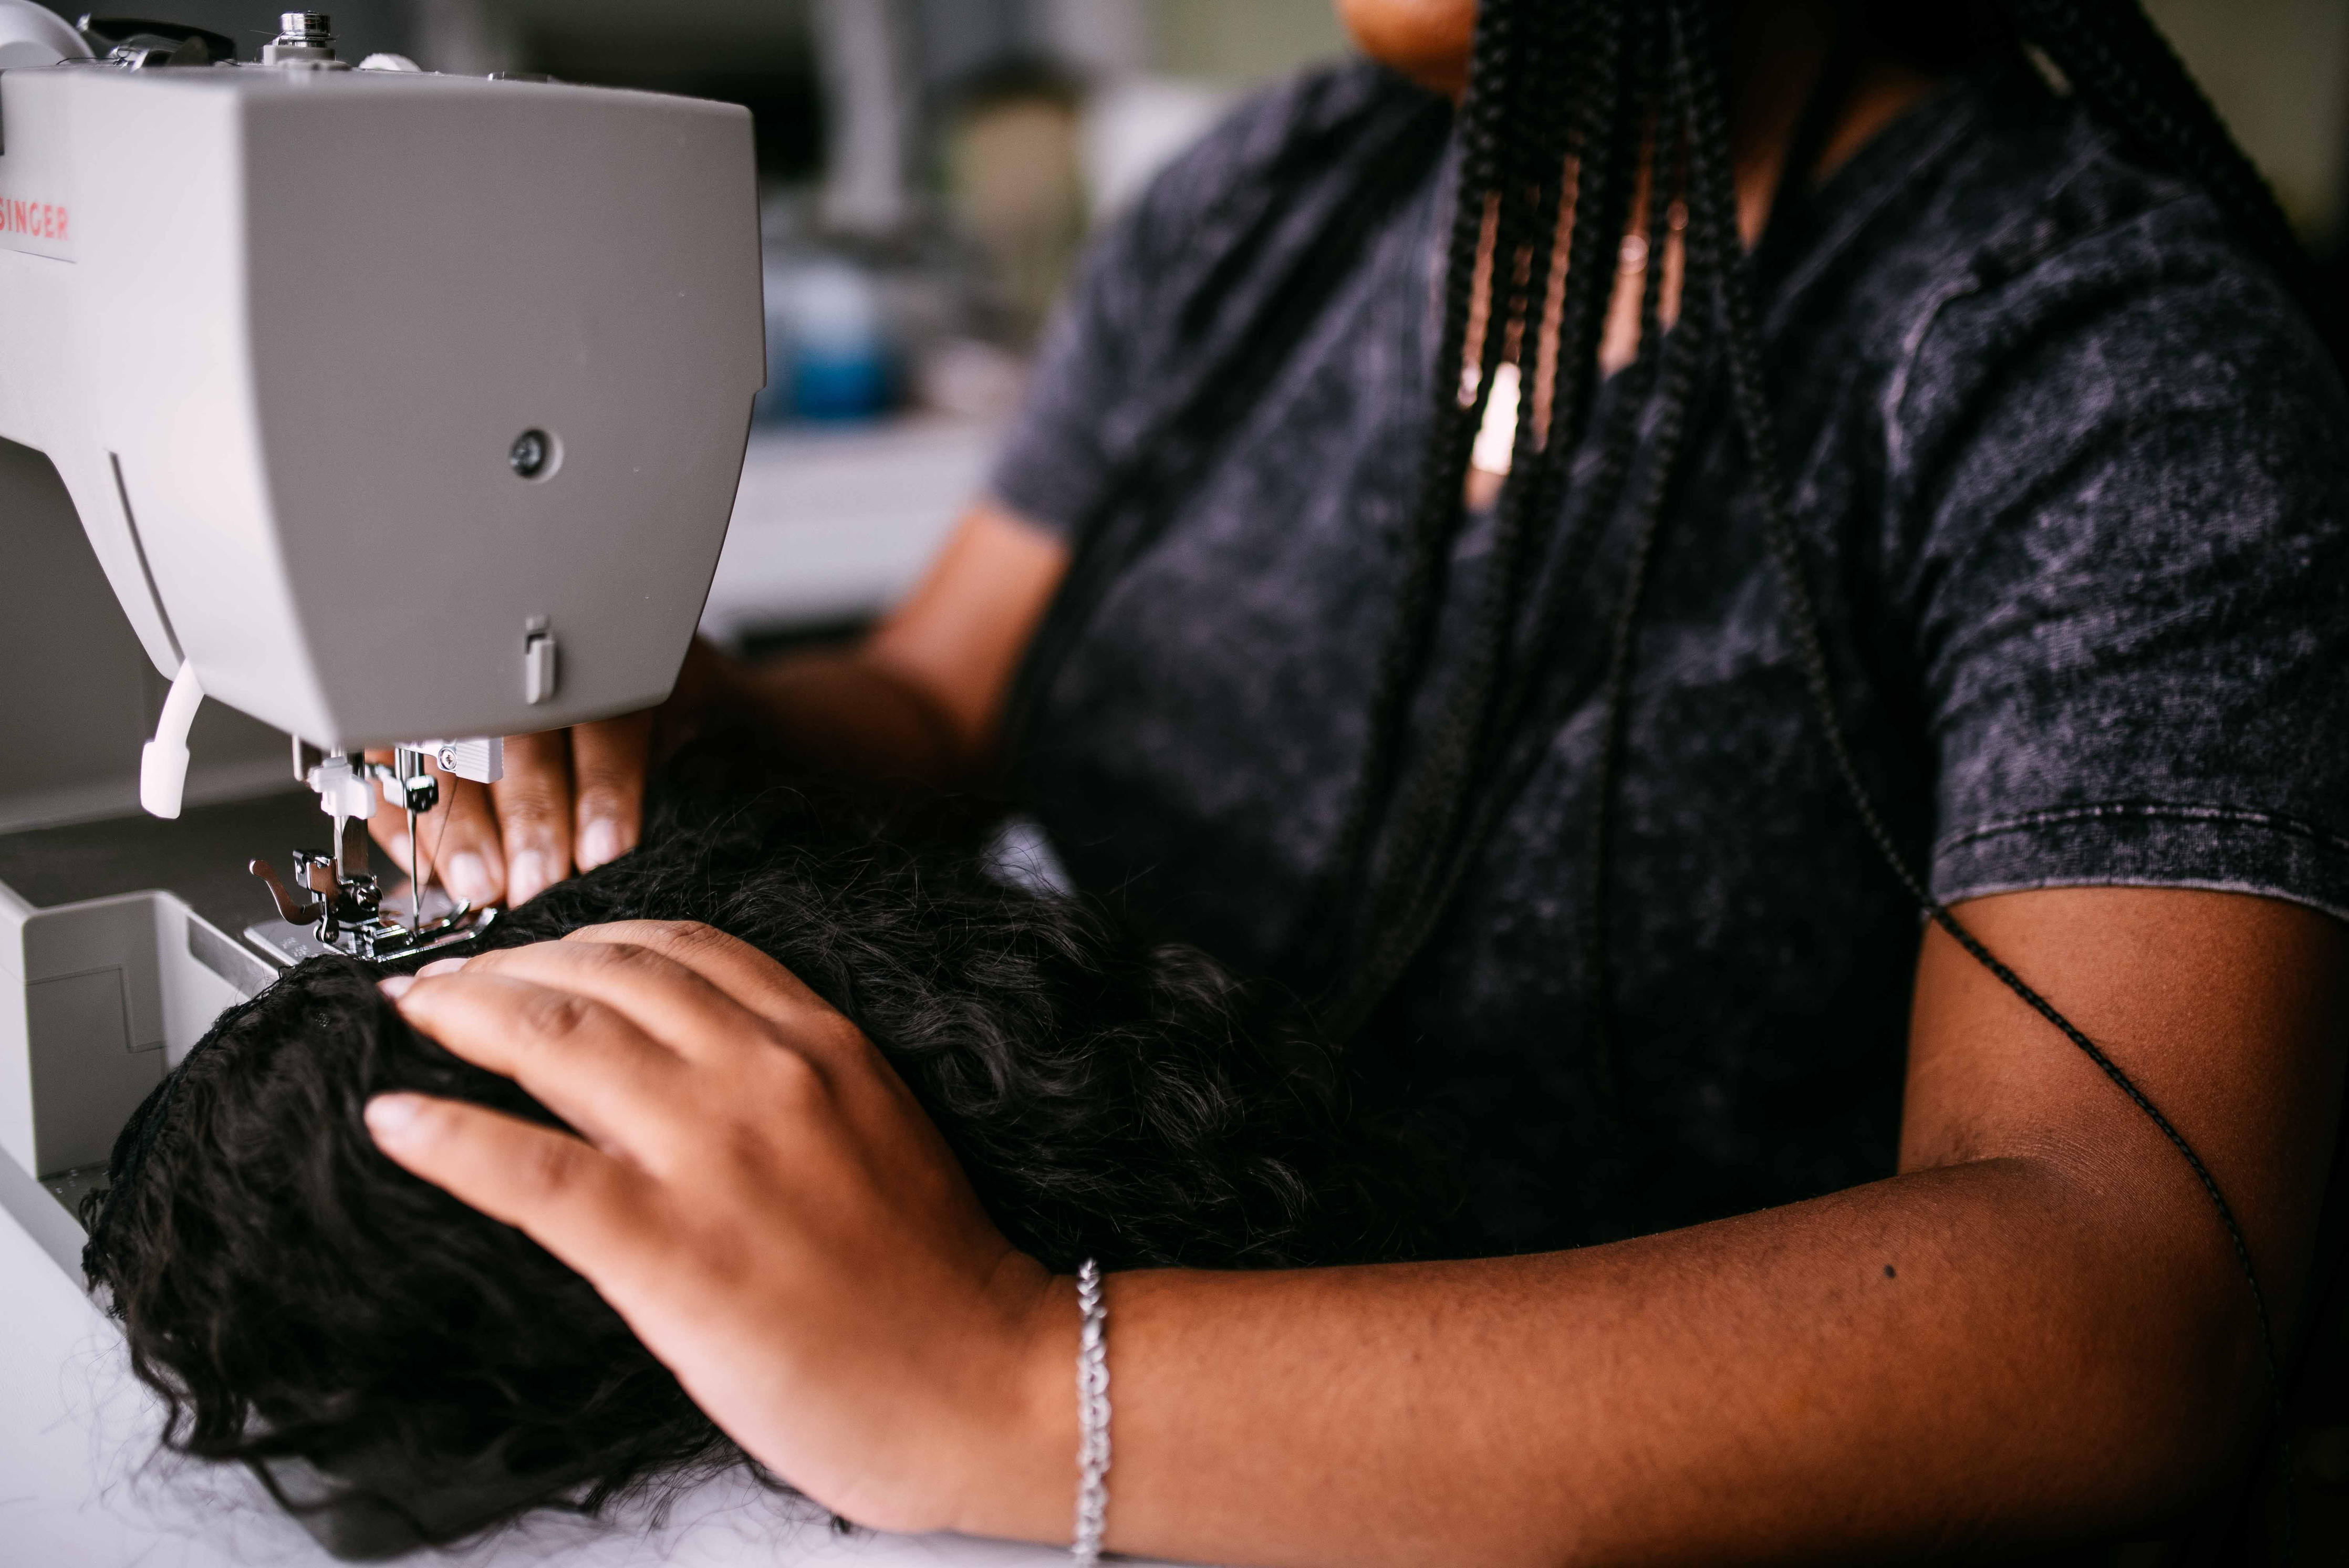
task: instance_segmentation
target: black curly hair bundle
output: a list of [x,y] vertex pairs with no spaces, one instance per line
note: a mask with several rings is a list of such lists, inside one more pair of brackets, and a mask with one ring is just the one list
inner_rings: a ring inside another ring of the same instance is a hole
[[[360,1118],[369,1097],[397,1088],[464,1099],[560,1126],[518,1085],[463,1062],[408,1027],[377,988],[381,971],[346,959],[307,961],[222,1019],[124,1128],[107,1189],[89,1199],[86,1272],[124,1325],[135,1374],[163,1398],[167,1447],[202,1459],[247,1462],[289,1509],[336,1516],[330,1539],[446,1543],[543,1506],[593,1513],[743,1460],[590,1285],[525,1237],[398,1168],[377,1151]],[[1428,1162],[1350,1114],[1337,1062],[1274,1000],[1240,984],[1200,951],[1136,934],[1100,903],[1009,886],[971,844],[908,841],[877,821],[796,789],[769,789],[745,805],[676,792],[642,849],[541,896],[495,926],[485,946],[514,946],[614,919],[698,919],[740,936],[776,958],[867,1032],[939,1125],[991,1215],[1013,1242],[1058,1270],[1095,1255],[1106,1265],[1272,1266],[1413,1255],[1427,1251]]]

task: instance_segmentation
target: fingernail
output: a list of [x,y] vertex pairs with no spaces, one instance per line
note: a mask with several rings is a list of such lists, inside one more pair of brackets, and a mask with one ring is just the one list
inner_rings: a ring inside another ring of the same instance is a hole
[[415,977],[408,975],[391,975],[378,982],[379,991],[388,998],[396,1002],[411,987]]
[[416,972],[417,979],[452,974],[463,969],[468,961],[463,958],[450,958],[429,962],[420,967]]
[[525,850],[514,856],[509,862],[507,882],[507,901],[511,906],[525,902],[545,888],[553,878],[549,873],[547,858],[535,850]]
[[411,851],[411,841],[407,834],[393,834],[387,846],[387,853],[396,867],[404,871],[412,871],[410,857]]
[[444,879],[450,890],[460,900],[472,904],[487,903],[494,895],[494,885],[484,861],[478,854],[468,851],[452,856],[444,870]]
[[364,1116],[372,1135],[380,1142],[396,1142],[411,1133],[423,1108],[420,1096],[406,1094],[386,1094],[372,1098],[365,1106]]
[[614,859],[622,853],[620,830],[617,822],[608,818],[599,818],[589,823],[580,835],[576,857],[580,870],[587,870]]

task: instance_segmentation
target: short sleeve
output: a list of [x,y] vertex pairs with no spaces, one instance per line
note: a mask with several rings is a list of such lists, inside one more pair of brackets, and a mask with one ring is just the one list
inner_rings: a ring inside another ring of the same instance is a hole
[[1046,330],[1021,409],[990,472],[989,492],[1013,513],[1064,536],[1071,535],[1106,486],[1112,467],[1106,412],[1129,404],[1134,395],[1132,357],[1119,348],[1134,343],[1133,323],[1147,315],[1146,283],[1152,272],[1143,208],[1120,218],[1093,245]]
[[2046,885],[2122,884],[2220,888],[2279,897],[2349,918],[2349,416],[2330,356],[2271,277],[2231,247],[2200,198],[2179,197],[2040,260],[2002,283],[1949,293],[1905,364],[1889,415],[1895,488],[1917,522],[1902,565],[1937,770],[1933,890],[1943,900]]
[[1123,454],[1145,434],[1169,382],[1196,371],[1205,347],[1191,327],[1192,300],[1208,272],[1227,276],[1246,262],[1222,252],[1243,247],[1247,215],[1279,199],[1268,169],[1304,107],[1299,102],[1320,79],[1310,75],[1246,102],[1155,176],[1133,205],[1093,241],[1045,331],[1022,408],[991,472],[989,491],[1014,513],[1067,536],[1076,531],[1112,482]]
[[1245,101],[1151,181],[1140,199],[1095,241],[1047,330],[1024,403],[989,477],[991,493],[1016,514],[1065,535],[1080,528],[1131,456],[1162,430],[1170,412],[1216,386],[1219,367],[1231,360],[1276,299],[1279,281],[1326,230],[1330,211],[1348,201],[1401,133],[1423,126],[1438,134],[1448,116],[1430,114],[1431,96],[1368,61],[1304,70]]

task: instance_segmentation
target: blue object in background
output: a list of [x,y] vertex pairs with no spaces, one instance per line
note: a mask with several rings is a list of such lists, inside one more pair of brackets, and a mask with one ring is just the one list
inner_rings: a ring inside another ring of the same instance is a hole
[[900,359],[875,279],[864,269],[836,256],[805,255],[769,262],[764,276],[770,380],[754,406],[759,421],[850,421],[877,418],[895,407],[901,388]]

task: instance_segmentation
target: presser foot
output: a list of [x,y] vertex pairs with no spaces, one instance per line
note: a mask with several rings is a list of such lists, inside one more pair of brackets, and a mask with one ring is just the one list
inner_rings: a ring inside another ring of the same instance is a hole
[[247,937],[289,963],[331,952],[380,964],[411,959],[471,941],[495,921],[497,908],[450,902],[445,895],[433,894],[419,910],[409,898],[405,922],[388,908],[381,889],[369,873],[339,873],[333,857],[296,852],[293,857],[297,890],[290,890],[265,861],[254,859],[247,868],[267,886],[281,919],[247,928]]
[[322,938],[315,926],[272,919],[246,927],[244,936],[264,952],[288,967],[313,957],[339,955],[383,964],[421,957],[440,950],[459,949],[481,935],[493,923],[499,912],[494,907],[467,909],[465,917],[441,929],[428,928],[412,935],[394,928],[389,933],[373,935],[347,928],[331,938]]

